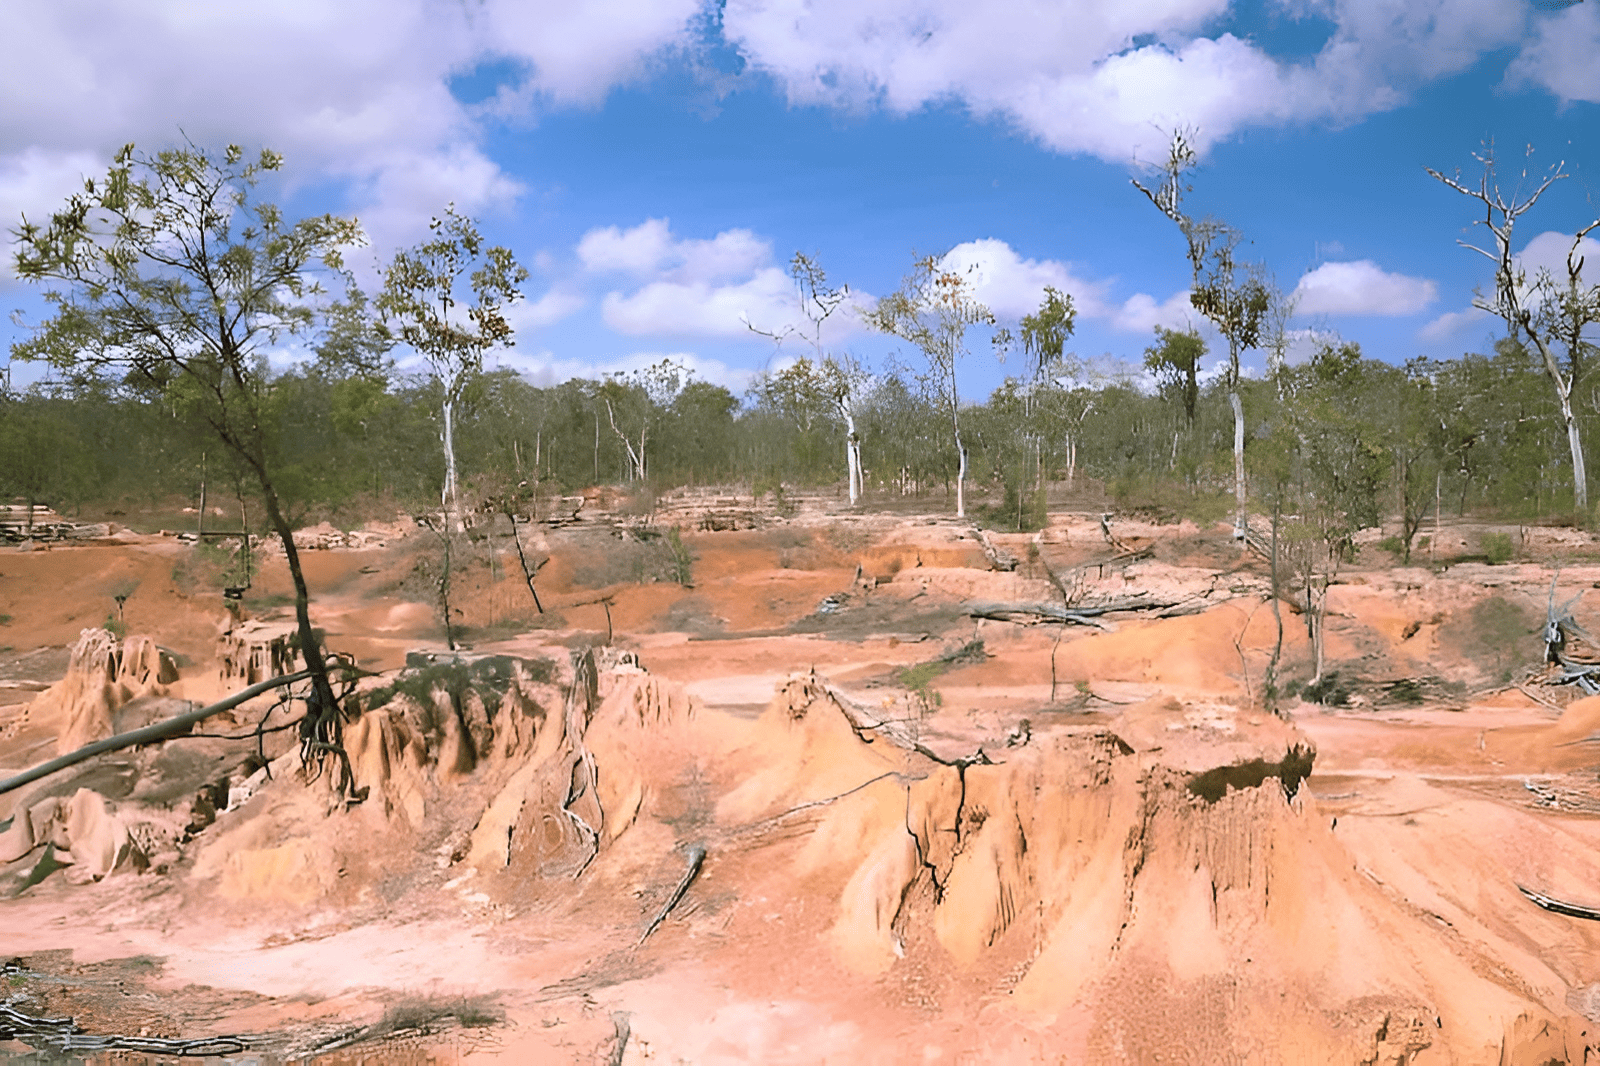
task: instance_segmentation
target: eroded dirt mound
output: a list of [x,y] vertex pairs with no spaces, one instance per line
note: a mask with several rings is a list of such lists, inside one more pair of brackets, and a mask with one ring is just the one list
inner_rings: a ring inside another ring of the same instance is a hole
[[[409,665],[362,682],[343,735],[355,786],[342,793],[331,757],[303,766],[290,717],[264,700],[195,736],[88,764],[0,805],[8,953],[55,949],[63,936],[102,958],[162,953],[172,982],[246,989],[265,998],[199,1027],[257,1033],[311,1008],[376,1033],[372,988],[505,997],[505,1061],[990,1061],[1583,1062],[1600,1009],[1600,924],[1541,909],[1518,889],[1600,904],[1600,822],[1587,803],[1600,699],[1572,702],[1563,716],[1511,687],[1458,711],[1432,703],[1293,708],[1294,723],[1260,711],[1261,679],[1277,654],[1282,677],[1304,676],[1304,625],[1285,608],[1282,648],[1263,573],[1219,535],[1226,572],[1146,553],[1163,531],[1080,516],[1038,535],[988,536],[940,522],[875,527],[856,537],[791,528],[686,535],[694,587],[631,569],[662,545],[578,529],[527,544],[553,560],[538,579],[557,622],[461,655],[405,652],[433,608],[394,599],[400,556],[323,551],[331,641],[368,640],[362,664]],[[1450,670],[1492,685],[1515,657],[1526,608],[1536,613],[1551,577],[1534,566],[1446,577],[1396,569],[1338,586],[1329,645],[1340,670],[1365,672],[1369,688]],[[33,719],[7,718],[12,763],[74,722],[93,732],[139,711],[140,686],[198,698],[295,665],[282,619],[232,625],[221,651],[174,682],[140,644],[85,640]],[[473,624],[532,608],[514,556],[462,598]],[[971,613],[978,600],[1099,610],[1062,628],[1026,608],[1001,619]]]
[[56,730],[58,751],[63,754],[130,727],[115,713],[136,699],[161,695],[179,678],[175,658],[146,635],[129,636],[125,641],[104,628],[85,628],[72,649],[65,677],[34,698],[18,728],[27,723]]

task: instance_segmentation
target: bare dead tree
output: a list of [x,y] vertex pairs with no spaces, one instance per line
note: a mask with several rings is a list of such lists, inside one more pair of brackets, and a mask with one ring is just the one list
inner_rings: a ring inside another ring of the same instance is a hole
[[[1583,287],[1581,276],[1584,263],[1580,245],[1600,224],[1598,218],[1578,231],[1566,257],[1566,284],[1559,283],[1547,268],[1541,268],[1532,283],[1512,244],[1515,225],[1557,181],[1567,177],[1560,161],[1548,170],[1525,197],[1514,188],[1508,197],[1498,182],[1492,142],[1473,156],[1484,168],[1476,186],[1461,180],[1459,169],[1451,176],[1429,167],[1427,173],[1450,188],[1478,202],[1484,217],[1473,224],[1485,226],[1492,238],[1492,250],[1458,239],[1458,243],[1490,260],[1495,266],[1494,292],[1489,296],[1477,293],[1473,305],[1504,320],[1513,341],[1525,338],[1534,347],[1556,392],[1568,440],[1573,472],[1575,510],[1587,515],[1587,477],[1579,424],[1573,411],[1572,392],[1582,372],[1584,353],[1594,346],[1584,340],[1585,329],[1600,322],[1600,284]],[[1526,162],[1519,176],[1518,188],[1530,179]],[[1566,364],[1564,368],[1557,354],[1558,347],[1566,347]],[[1530,145],[1524,160],[1534,152]]]

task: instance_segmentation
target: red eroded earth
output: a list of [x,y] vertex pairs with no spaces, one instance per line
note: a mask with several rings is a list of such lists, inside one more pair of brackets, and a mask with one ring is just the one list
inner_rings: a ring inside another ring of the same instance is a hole
[[[1330,591],[1325,704],[1287,694],[1312,674],[1305,624],[1284,600],[1273,610],[1269,566],[1215,530],[1058,514],[1041,534],[990,534],[947,518],[803,514],[750,529],[668,535],[645,519],[520,530],[544,611],[536,611],[506,522],[461,535],[450,593],[455,655],[440,623],[438,538],[399,525],[308,534],[304,565],[327,646],[360,668],[343,731],[351,782],[332,756],[303,763],[292,704],[267,696],[208,720],[191,735],[97,756],[0,797],[0,947],[8,1007],[30,1018],[71,1016],[81,1033],[181,1040],[237,1035],[243,1048],[214,1061],[679,1063],[1582,1062],[1600,1053],[1600,924],[1581,915],[1600,904],[1600,700],[1540,683],[1541,629],[1554,575],[1580,622],[1589,612],[1600,568],[1527,550],[1521,563],[1398,566],[1363,554]],[[220,697],[293,664],[283,555],[267,551],[237,613],[223,600],[220,554],[166,537],[123,534],[105,543],[0,550],[0,777]],[[1272,714],[1264,685],[1275,658],[1282,692]]]

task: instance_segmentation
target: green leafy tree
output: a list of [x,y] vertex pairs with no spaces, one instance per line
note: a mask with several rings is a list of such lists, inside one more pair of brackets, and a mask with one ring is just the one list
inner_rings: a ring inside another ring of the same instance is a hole
[[305,738],[308,754],[338,753],[343,767],[341,787],[351,784],[341,745],[341,720],[319,641],[310,623],[308,592],[269,449],[267,352],[293,337],[312,335],[337,314],[320,279],[330,276],[345,284],[341,252],[364,239],[355,220],[324,215],[289,223],[278,208],[253,193],[262,174],[279,169],[282,157],[267,150],[248,162],[242,149],[231,145],[220,158],[192,146],[145,155],[129,145],[119,151],[104,179],[90,179],[44,226],[24,220],[17,231],[16,272],[25,280],[44,285],[53,314],[12,350],[17,358],[46,361],[72,375],[118,369],[133,386],[161,395],[174,409],[200,420],[255,478],[273,529],[283,545],[295,589],[299,645],[314,680]]
[[814,257],[797,251],[790,262],[790,274],[796,287],[799,308],[807,323],[804,327],[787,326],[779,330],[762,329],[744,319],[748,328],[781,346],[788,337],[798,331],[813,351],[776,375],[763,374],[753,390],[759,403],[781,411],[800,426],[800,433],[809,438],[818,426],[815,416],[825,412],[837,418],[842,425],[849,501],[853,507],[859,500],[864,480],[855,412],[869,376],[853,356],[830,353],[821,339],[825,324],[849,300],[849,286],[830,286],[825,270]]
[[481,372],[485,354],[494,347],[514,345],[514,330],[503,314],[506,306],[521,298],[520,286],[529,276],[507,247],[487,245],[473,220],[459,215],[451,204],[444,215],[430,220],[431,239],[397,253],[386,270],[384,289],[375,303],[400,340],[425,358],[442,387],[441,436],[446,467],[440,501],[453,518],[459,512],[455,425],[456,409],[471,378]]
[[[1064,348],[1075,327],[1076,311],[1070,294],[1063,294],[1052,286],[1046,286],[1040,309],[1020,319],[1019,330],[1023,351],[1028,363],[1025,377],[1017,382],[1011,393],[1019,402],[1016,406],[1016,423],[1025,437],[1033,484],[1035,518],[1042,523],[1045,470],[1045,433],[1041,418],[1044,404],[1049,402],[1049,393],[1059,390],[1059,379],[1076,368]],[[995,336],[996,351],[1002,356],[1013,341],[1010,331],[1002,329]],[[1020,507],[1018,513],[1022,514],[1027,509]]]
[[1395,369],[1363,360],[1358,344],[1323,341],[1305,367],[1277,367],[1279,403],[1277,419],[1259,462],[1272,486],[1275,521],[1274,550],[1287,562],[1315,657],[1311,688],[1322,683],[1325,667],[1325,622],[1328,590],[1351,553],[1355,531],[1379,523],[1383,488],[1389,479],[1392,456],[1374,407],[1394,385]]
[[917,259],[897,291],[880,299],[864,317],[869,327],[916,345],[928,362],[928,391],[938,399],[948,420],[957,458],[956,487],[956,516],[965,517],[965,483],[970,458],[962,438],[957,371],[960,360],[967,352],[965,339],[968,328],[974,325],[994,326],[995,319],[991,311],[973,296],[971,279],[967,275],[944,268],[938,259],[931,256]]
[[1146,350],[1144,364],[1152,373],[1163,395],[1177,398],[1183,408],[1188,425],[1193,425],[1199,396],[1198,375],[1199,364],[1206,351],[1205,343],[1196,330],[1179,331],[1157,326],[1154,331],[1158,342]]
[[1246,535],[1245,422],[1240,386],[1240,361],[1243,351],[1255,347],[1270,319],[1276,295],[1261,266],[1238,261],[1238,250],[1243,238],[1237,230],[1214,218],[1196,219],[1183,210],[1183,197],[1193,189],[1185,178],[1198,162],[1189,134],[1179,129],[1173,135],[1161,185],[1152,190],[1135,179],[1131,182],[1165,215],[1178,225],[1185,239],[1193,276],[1190,300],[1195,309],[1215,324],[1229,344],[1228,394],[1234,417],[1235,536],[1241,539]]

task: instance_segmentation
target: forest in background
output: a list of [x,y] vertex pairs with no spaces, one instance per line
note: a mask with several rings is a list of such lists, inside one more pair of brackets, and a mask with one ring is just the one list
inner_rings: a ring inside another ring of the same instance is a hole
[[[1484,514],[1519,521],[1574,518],[1570,462],[1560,412],[1541,368],[1521,345],[1504,341],[1493,354],[1394,365],[1363,356],[1356,344],[1329,339],[1306,363],[1242,382],[1251,488],[1258,507],[1270,511],[1273,499],[1324,498],[1358,527],[1405,514],[1414,525],[1441,503],[1445,515]],[[570,493],[598,484],[627,485],[657,493],[682,485],[739,484],[755,494],[842,485],[846,476],[845,430],[813,362],[761,377],[743,398],[667,363],[632,375],[539,388],[507,369],[473,375],[463,391],[455,442],[467,499]],[[996,527],[1033,528],[1042,520],[1042,483],[1098,479],[1118,502],[1211,520],[1227,516],[1231,481],[1231,416],[1222,379],[1195,389],[1191,414],[1183,378],[1162,361],[1168,347],[1190,335],[1168,333],[1149,349],[1158,387],[1132,375],[1074,386],[1009,379],[986,400],[961,409],[973,483],[985,497],[980,519]],[[0,398],[0,494],[73,513],[196,498],[204,478],[215,502],[252,491],[222,448],[164,397],[116,381],[41,384]],[[337,520],[437,506],[445,469],[439,446],[441,386],[436,379],[370,373],[326,357],[264,378],[268,438],[283,495],[303,512]],[[862,389],[854,411],[867,500],[947,496],[958,470],[946,416],[915,375],[901,367],[875,376]],[[1583,380],[1576,391],[1585,429],[1600,423],[1600,391]],[[644,475],[634,465],[642,439]]]
[[[1428,513],[1590,523],[1585,454],[1600,414],[1600,380],[1591,380],[1600,286],[1584,283],[1582,248],[1600,219],[1576,233],[1562,278],[1544,269],[1531,279],[1512,249],[1512,226],[1563,173],[1554,168],[1532,192],[1503,196],[1488,152],[1481,184],[1429,172],[1485,209],[1495,287],[1474,302],[1508,327],[1492,353],[1394,363],[1334,334],[1287,330],[1295,299],[1276,288],[1264,266],[1239,259],[1244,234],[1185,205],[1196,160],[1192,132],[1176,130],[1160,184],[1134,186],[1182,232],[1193,274],[1191,305],[1215,327],[1227,356],[1213,375],[1200,372],[1207,348],[1199,333],[1158,328],[1142,360],[1099,371],[1067,350],[1077,316],[1071,296],[1047,287],[1037,312],[1004,324],[975,297],[974,279],[934,257],[917,258],[899,290],[857,310],[812,257],[798,252],[789,265],[803,322],[754,333],[810,352],[759,375],[743,397],[667,361],[639,371],[539,388],[510,370],[485,370],[485,355],[516,340],[502,309],[518,300],[529,272],[452,208],[430,222],[430,239],[395,254],[374,297],[359,290],[342,256],[365,241],[357,220],[328,215],[292,221],[254,193],[259,176],[281,168],[281,155],[182,148],[144,155],[128,144],[101,181],[90,180],[48,222],[14,230],[18,276],[43,286],[56,313],[11,348],[14,360],[49,363],[53,372],[25,390],[0,389],[0,495],[73,513],[154,508],[173,499],[260,498],[268,525],[287,544],[290,514],[352,523],[401,509],[417,514],[503,509],[601,484],[622,484],[645,496],[685,485],[742,485],[753,495],[843,485],[850,503],[952,496],[959,516],[969,484],[976,494],[971,516],[994,528],[1038,529],[1049,485],[1099,483],[1119,505],[1212,521],[1232,512],[1236,537],[1252,536],[1246,513],[1270,514],[1271,539],[1316,546],[1325,572],[1347,551],[1353,531],[1399,517],[1401,556],[1408,558]],[[823,342],[832,315],[859,314],[866,328],[901,341],[899,352],[874,369]],[[960,394],[962,363],[1018,351],[1024,368],[980,403]],[[284,368],[267,354],[291,337],[312,357]],[[1240,355],[1253,348],[1269,355],[1264,376],[1244,374]],[[410,351],[428,370],[402,374],[394,356]],[[1294,341],[1312,341],[1309,357],[1288,359]],[[975,354],[969,335],[988,341],[993,355]]]

